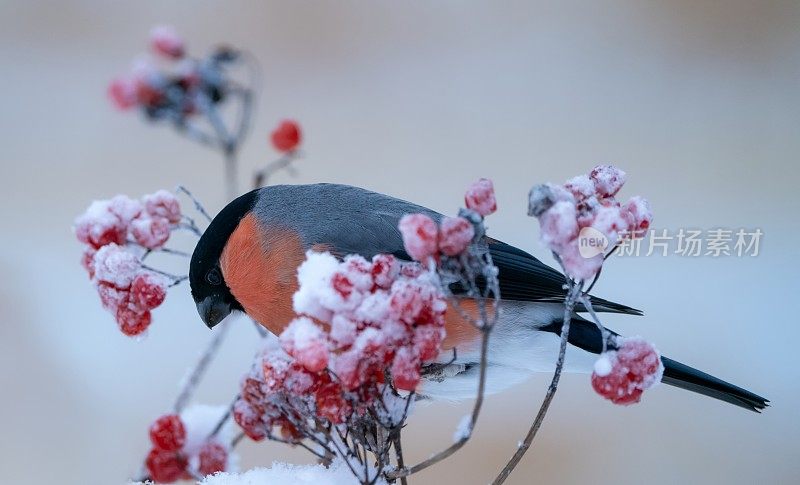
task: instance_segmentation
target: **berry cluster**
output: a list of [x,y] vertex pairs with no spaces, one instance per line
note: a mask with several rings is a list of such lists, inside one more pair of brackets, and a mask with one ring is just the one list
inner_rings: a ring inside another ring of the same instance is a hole
[[596,362],[591,379],[592,386],[597,393],[616,404],[627,405],[639,402],[644,391],[660,383],[664,368],[659,353],[654,346],[640,337],[624,338],[616,351],[604,352]]
[[[439,254],[451,257],[457,256],[465,251],[476,235],[474,224],[464,217],[443,217],[439,225],[428,215],[418,213],[405,215],[401,220],[398,227],[403,238],[405,249],[414,260],[425,263],[429,258],[438,258]],[[470,185],[465,194],[465,202],[468,210],[481,216],[486,216],[496,211],[496,203],[492,181],[487,179],[481,179]]]
[[281,349],[271,348],[262,353],[252,371],[243,379],[240,397],[234,407],[234,417],[250,438],[258,440],[271,435],[272,427],[280,427],[282,439],[294,442],[309,435],[307,417],[313,415],[315,422],[343,423],[385,407],[384,397],[388,389],[414,391],[419,383],[422,364],[437,358],[445,334],[444,319],[447,304],[439,289],[435,274],[425,272],[416,264],[403,265],[391,255],[376,255],[370,262],[360,256],[349,255],[341,262],[330,254],[309,252],[306,260],[298,269],[299,290],[294,296],[294,309],[300,316],[290,323],[279,338]]
[[172,121],[177,125],[183,125],[188,117],[206,110],[209,105],[215,105],[225,100],[228,89],[224,69],[238,58],[237,53],[227,48],[220,48],[205,59],[200,60],[187,57],[185,43],[172,27],[160,26],[153,29],[150,35],[150,47],[156,58],[144,58],[137,61],[128,75],[117,78],[109,84],[108,94],[115,107],[125,110],[138,106],[150,119],[164,119]]
[[[150,427],[149,434],[152,447],[145,460],[145,465],[153,481],[157,483],[171,483],[181,479],[191,479],[196,476],[203,476],[226,470],[228,466],[229,456],[229,449],[216,439],[203,437],[199,443],[192,443],[190,436],[193,430],[188,430],[185,422],[178,414],[170,414],[159,417]],[[195,430],[195,434],[199,434],[200,430]]]
[[[652,213],[646,200],[637,196],[622,204],[614,198],[625,182],[626,174],[618,168],[608,165],[596,166],[589,174],[575,177],[567,181],[564,185],[546,184],[535,186],[530,192],[530,213],[538,218],[541,228],[541,239],[544,245],[558,254],[569,276],[577,280],[588,280],[597,273],[603,262],[603,252],[581,252],[580,244],[599,234],[606,238],[607,247],[612,247],[624,237],[641,237],[652,221]],[[591,227],[594,232],[582,232]]]
[[139,255],[147,251],[162,248],[181,219],[180,203],[173,193],[163,190],[136,200],[123,195],[118,195],[108,200],[95,201],[75,222],[75,235],[85,246],[81,262],[95,285],[104,308],[114,315],[124,335],[133,336],[143,333],[151,323],[151,311],[163,303],[170,280],[143,268]]

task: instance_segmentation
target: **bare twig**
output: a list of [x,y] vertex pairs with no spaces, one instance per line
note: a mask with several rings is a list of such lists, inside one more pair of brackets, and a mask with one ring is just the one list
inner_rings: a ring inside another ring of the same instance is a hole
[[291,168],[291,163],[298,158],[298,153],[295,149],[286,153],[276,160],[270,163],[265,167],[257,171],[254,176],[254,188],[259,188],[265,185],[270,177],[281,170]]
[[[558,358],[553,376],[544,399],[536,416],[525,438],[520,444],[512,457],[492,483],[496,485],[503,484],[530,447],[543,422],[548,410],[557,390],[564,363],[571,320],[575,305],[581,293],[583,284],[569,280],[568,291],[565,301],[563,320]],[[556,259],[560,261],[556,254]]]
[[[206,218],[207,222],[211,222],[212,219],[203,206],[199,201],[185,186],[179,185],[176,189],[177,192],[183,193],[192,200],[195,208],[198,212]],[[196,224],[194,222],[191,218],[186,217],[187,220],[189,220],[192,227],[196,228]]]
[[471,436],[480,413],[484,399],[486,375],[488,346],[490,330],[482,329],[482,338],[480,360],[480,366],[477,395],[470,417],[470,421],[469,431],[462,436],[449,447],[435,454],[429,458],[411,467],[398,467],[398,469],[386,474],[388,479],[396,479],[408,476],[423,470],[447,458],[464,446]]
[[180,413],[186,406],[204,375],[226,335],[230,326],[230,321],[223,321],[209,342],[195,365],[185,380],[177,397],[173,406],[175,413]]

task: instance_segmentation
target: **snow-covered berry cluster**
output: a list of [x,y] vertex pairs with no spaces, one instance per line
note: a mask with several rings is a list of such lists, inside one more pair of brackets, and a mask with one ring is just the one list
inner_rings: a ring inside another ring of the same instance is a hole
[[217,434],[211,437],[216,421],[197,418],[215,408],[198,406],[187,410],[183,415],[173,414],[163,415],[151,424],[149,434],[152,447],[145,460],[145,466],[152,481],[156,483],[172,483],[178,480],[196,478],[231,469],[231,452],[225,439]]
[[440,254],[449,257],[457,256],[465,251],[478,233],[474,225],[481,222],[482,218],[496,211],[496,202],[492,181],[487,179],[480,179],[467,188],[465,195],[465,203],[468,210],[456,217],[443,217],[438,225],[430,216],[420,213],[408,214],[402,217],[398,227],[401,233],[406,251],[414,260],[425,263],[431,258],[438,259]]
[[220,48],[204,59],[194,59],[187,57],[185,41],[171,26],[159,26],[152,29],[149,42],[154,57],[143,57],[136,60],[129,74],[113,79],[108,88],[109,98],[116,107],[123,110],[139,107],[150,119],[167,119],[178,125],[184,125],[187,118],[204,111],[208,106],[223,102],[227,95],[225,68],[238,58],[238,54],[228,48]]
[[181,209],[177,196],[167,191],[161,190],[136,200],[123,195],[117,195],[111,199],[94,201],[84,213],[76,219],[74,227],[77,239],[85,245],[81,262],[95,285],[104,308],[114,315],[124,335],[133,336],[143,333],[151,323],[151,311],[163,303],[170,280],[144,268],[140,257],[147,251],[162,248],[181,219]]
[[271,132],[270,137],[273,146],[278,152],[285,153],[294,151],[300,145],[302,138],[302,132],[300,126],[296,121],[287,119],[280,122],[276,128]]
[[[604,257],[603,250],[614,247],[622,238],[643,236],[653,217],[648,202],[637,195],[622,205],[615,197],[627,179],[625,172],[611,165],[599,165],[588,174],[574,177],[562,185],[544,184],[533,187],[529,197],[529,213],[538,218],[541,228],[541,242],[558,255],[569,276],[577,280],[590,280],[600,269]],[[580,245],[592,245],[583,250]],[[594,250],[600,244],[600,251]]]
[[234,418],[250,437],[257,440],[271,435],[272,427],[279,427],[284,440],[295,441],[307,435],[307,416],[339,425],[373,410],[377,399],[385,395],[387,387],[395,390],[414,391],[420,382],[422,365],[437,358],[445,334],[444,321],[447,304],[439,289],[435,274],[424,271],[414,263],[403,265],[391,255],[377,255],[370,261],[360,256],[351,255],[340,261],[328,253],[308,252],[306,261],[298,268],[299,288],[293,299],[294,310],[299,316],[289,324],[279,337],[280,349],[273,347],[263,352],[251,372],[243,379],[240,398],[234,408]]
[[660,383],[664,368],[660,355],[654,346],[638,336],[630,338],[620,338],[619,348],[602,354],[596,362],[591,379],[592,386],[597,393],[616,404],[627,405],[639,402],[644,391]]

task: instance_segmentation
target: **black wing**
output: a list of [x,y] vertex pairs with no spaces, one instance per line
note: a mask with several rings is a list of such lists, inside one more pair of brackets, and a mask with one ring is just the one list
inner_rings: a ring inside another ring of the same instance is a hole
[[[553,302],[563,302],[567,292],[563,287],[566,282],[564,275],[558,271],[546,265],[533,256],[524,251],[500,241],[489,239],[489,247],[492,258],[499,271],[500,289],[501,298],[509,300]],[[595,310],[599,311],[637,315],[642,315],[642,311],[623,305],[592,296],[591,301]],[[586,311],[581,305],[577,311]]]
[[[566,280],[563,274],[543,263],[533,256],[515,247],[488,237],[490,253],[499,273],[499,282],[501,298],[507,300],[563,303],[566,296],[566,291],[564,287]],[[643,315],[641,311],[633,308],[596,297],[591,297],[594,310],[600,312],[621,313],[635,315]],[[400,259],[410,261],[413,259],[403,250],[399,250],[392,253]],[[451,289],[455,295],[466,293],[465,289],[458,284],[453,284]],[[482,289],[485,282],[482,277],[477,277],[478,286]],[[587,311],[582,305],[576,305],[576,311]]]

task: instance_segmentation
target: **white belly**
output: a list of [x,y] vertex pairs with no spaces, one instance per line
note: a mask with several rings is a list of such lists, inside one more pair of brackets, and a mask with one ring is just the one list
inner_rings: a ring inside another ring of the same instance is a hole
[[[556,303],[538,303],[505,301],[501,306],[502,312],[499,320],[489,338],[486,394],[497,393],[522,382],[536,372],[554,372],[561,337],[551,332],[536,331],[536,327],[547,325],[555,318],[563,318],[563,305]],[[480,362],[480,339],[470,345],[458,348],[456,361],[454,370],[463,370],[463,364],[473,364],[469,369],[453,376],[435,380],[424,380],[421,393],[436,399],[455,400],[474,398],[477,390],[479,366],[474,364]],[[597,356],[576,347],[568,346],[565,364],[565,372],[590,373]],[[444,353],[437,359],[441,362],[450,362],[453,353]]]

